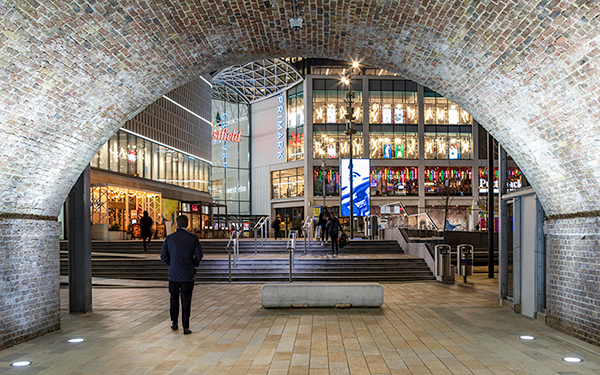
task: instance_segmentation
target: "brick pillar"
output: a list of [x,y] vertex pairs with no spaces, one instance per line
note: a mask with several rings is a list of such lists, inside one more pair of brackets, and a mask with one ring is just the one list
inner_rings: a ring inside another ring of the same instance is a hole
[[22,215],[3,214],[0,218],[0,283],[0,349],[8,347],[55,330],[60,329],[59,240],[60,224],[53,218]]
[[546,299],[547,325],[586,341],[600,345],[600,290],[598,286],[600,275],[600,217],[551,218],[547,222],[547,237],[546,248],[547,256]]

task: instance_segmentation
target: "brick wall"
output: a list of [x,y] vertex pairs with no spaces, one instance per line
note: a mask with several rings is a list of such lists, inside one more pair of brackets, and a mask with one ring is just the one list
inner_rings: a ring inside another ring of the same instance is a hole
[[592,343],[600,345],[600,217],[551,220],[547,222],[547,319],[550,326]]
[[[598,31],[600,27],[600,9],[595,2],[520,0],[496,1],[426,1],[305,0],[297,5],[305,26],[298,32],[291,31],[288,20],[293,16],[292,2],[267,0],[198,1],[124,0],[85,2],[5,0],[0,5],[0,214],[57,216],[71,187],[101,145],[123,124],[161,96],[209,71],[266,57],[304,56],[343,59],[359,59],[369,65],[390,70],[439,92],[465,109],[505,147],[526,175],[549,216],[600,211],[600,152],[600,88]],[[22,251],[38,251],[37,245],[25,243],[16,247],[3,247],[4,258]],[[39,283],[35,278],[12,279],[10,284]],[[559,258],[568,244],[559,242],[553,248]],[[582,279],[591,275],[591,270],[581,269]],[[568,293],[558,285],[555,294]]]
[[60,328],[59,271],[58,235],[59,223],[55,221],[20,219],[8,219],[0,218],[0,285],[0,349]]

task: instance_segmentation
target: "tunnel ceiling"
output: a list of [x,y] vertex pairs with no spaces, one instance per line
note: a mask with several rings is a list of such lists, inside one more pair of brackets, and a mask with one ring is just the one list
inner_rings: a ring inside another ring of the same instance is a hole
[[600,58],[599,7],[597,1],[344,1],[310,0],[297,2],[297,13],[305,22],[298,32],[289,27],[293,4],[287,1],[123,1],[67,2],[51,0],[43,1],[0,1],[0,140],[1,148],[0,211],[4,215],[57,215],[70,188],[97,150],[123,123],[165,93],[205,73],[256,60],[298,56],[353,60],[394,72],[437,91],[464,108],[503,145],[521,167],[550,215],[592,215],[600,209],[599,185],[600,177],[600,88],[598,62]]

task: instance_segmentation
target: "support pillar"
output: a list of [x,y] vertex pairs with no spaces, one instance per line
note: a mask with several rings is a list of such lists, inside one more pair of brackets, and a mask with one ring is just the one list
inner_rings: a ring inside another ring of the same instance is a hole
[[[499,272],[499,294],[501,299],[506,299],[508,295],[514,295],[514,291],[508,291],[508,268],[509,264],[508,247],[508,227],[509,225],[507,211],[507,201],[502,199],[506,192],[507,180],[506,163],[507,155],[504,149],[498,143],[498,169],[499,191],[498,197],[499,213],[498,244]],[[512,272],[516,272],[515,266]]]
[[91,170],[89,164],[79,178],[69,194],[67,199],[68,241],[68,254],[69,292],[69,309],[71,313],[86,313],[92,311],[92,291],[91,268],[91,234],[90,201],[90,190]]
[[488,210],[487,208],[488,216],[487,224],[488,234],[488,278],[494,278],[494,140],[491,134],[488,132],[488,168]]

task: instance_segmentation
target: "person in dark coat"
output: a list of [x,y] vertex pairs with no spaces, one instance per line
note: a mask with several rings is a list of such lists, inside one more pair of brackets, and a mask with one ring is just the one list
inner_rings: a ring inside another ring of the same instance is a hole
[[277,218],[272,222],[272,227],[274,230],[275,240],[277,240],[279,233],[280,229],[281,221],[278,216]]
[[332,243],[332,254],[338,254],[339,252],[339,248],[338,241],[339,231],[343,229],[342,228],[338,218],[334,215],[336,214],[331,213],[330,216],[330,221],[328,224],[328,228]]
[[203,256],[200,243],[196,235],[192,234],[187,231],[188,219],[185,215],[181,215],[176,218],[178,228],[176,232],[166,237],[161,252],[161,261],[169,267],[169,273],[170,313],[172,324],[171,329],[178,330],[179,302],[179,295],[181,294],[182,317],[183,333],[187,335],[191,333],[189,320],[191,313],[191,302],[195,279],[196,267],[198,267]]
[[152,235],[153,219],[149,217],[148,212],[144,210],[143,215],[144,216],[140,219],[141,235],[143,240],[144,250],[145,251],[147,250],[147,246],[151,245],[150,244],[151,239]]

